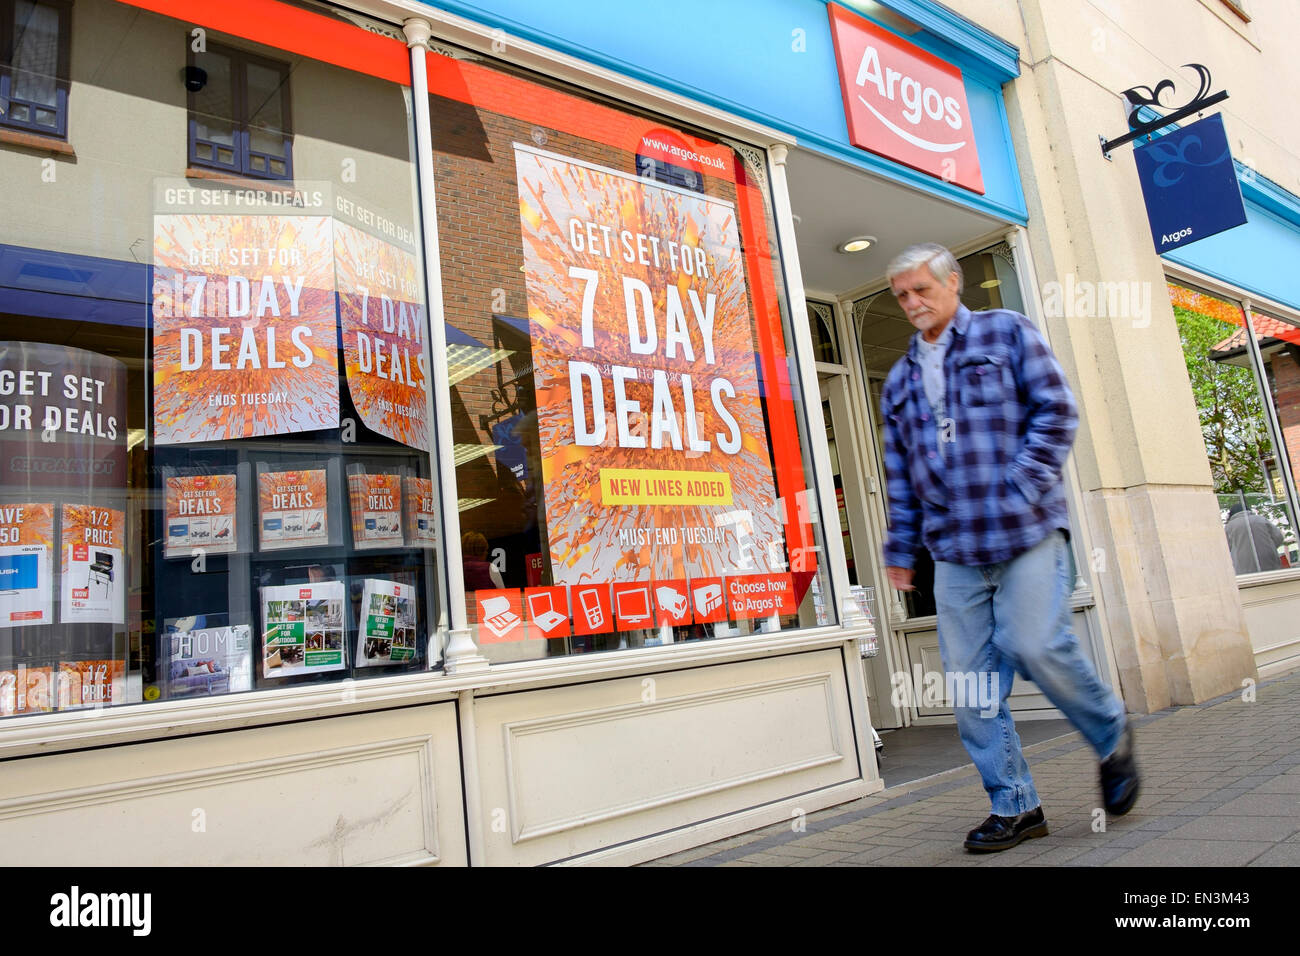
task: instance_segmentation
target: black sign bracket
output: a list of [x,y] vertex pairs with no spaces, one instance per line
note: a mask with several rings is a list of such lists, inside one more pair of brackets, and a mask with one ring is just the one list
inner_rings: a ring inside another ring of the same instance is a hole
[[1175,87],[1174,81],[1164,78],[1153,88],[1146,86],[1137,86],[1123,91],[1128,111],[1129,132],[1108,141],[1104,136],[1099,136],[1103,156],[1108,160],[1113,149],[1155,132],[1227,99],[1228,95],[1226,90],[1211,94],[1212,81],[1209,70],[1201,64],[1190,63],[1183,66],[1197,72],[1200,82],[1198,90],[1187,103],[1167,114],[1146,122],[1139,121],[1139,114],[1142,107],[1157,108],[1170,108],[1161,102],[1161,95]]

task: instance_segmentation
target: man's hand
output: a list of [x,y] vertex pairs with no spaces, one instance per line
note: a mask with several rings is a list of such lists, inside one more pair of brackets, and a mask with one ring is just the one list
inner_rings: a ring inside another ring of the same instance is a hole
[[905,591],[910,591],[915,589],[913,584],[914,572],[914,568],[904,568],[891,566],[886,568],[890,586],[898,590]]

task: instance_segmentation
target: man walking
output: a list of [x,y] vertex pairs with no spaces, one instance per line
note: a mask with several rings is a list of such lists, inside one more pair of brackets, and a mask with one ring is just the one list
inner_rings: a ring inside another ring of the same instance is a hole
[[954,256],[941,245],[923,244],[908,248],[887,267],[892,291],[916,330],[907,352],[893,367],[882,390],[890,521],[884,554],[891,587],[911,591],[916,551],[927,547],[935,562],[935,595],[945,686],[980,687],[979,700],[954,700],[960,738],[980,773],[992,804],[992,815],[968,834],[964,847],[974,851],[1000,851],[1049,832],[1006,700],[1017,672],[1034,682],[1099,753],[1102,797],[1107,812],[1120,815],[1131,809],[1140,788],[1131,732],[1122,703],[1101,682],[1070,629],[1072,580],[1067,550],[1069,527],[1061,471],[1077,431],[1077,406],[1057,360],[1025,315],[1001,309],[972,313],[961,303],[962,273]]

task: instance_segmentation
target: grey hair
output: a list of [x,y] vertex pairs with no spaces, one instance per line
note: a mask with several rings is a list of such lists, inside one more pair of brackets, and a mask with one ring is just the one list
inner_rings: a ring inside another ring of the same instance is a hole
[[886,272],[887,280],[891,282],[896,276],[927,265],[933,277],[940,283],[946,283],[948,276],[954,272],[958,279],[958,295],[964,291],[964,276],[958,261],[946,247],[935,243],[923,243],[909,246],[889,263]]

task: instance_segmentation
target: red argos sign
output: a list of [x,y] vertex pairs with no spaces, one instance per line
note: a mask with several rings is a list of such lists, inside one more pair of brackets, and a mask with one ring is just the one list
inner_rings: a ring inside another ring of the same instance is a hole
[[840,6],[829,3],[830,25],[837,56],[850,140],[853,145],[981,194],[985,192],[962,76],[959,68],[938,58]]

